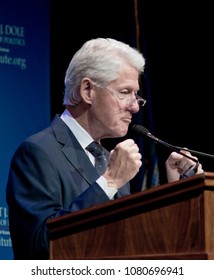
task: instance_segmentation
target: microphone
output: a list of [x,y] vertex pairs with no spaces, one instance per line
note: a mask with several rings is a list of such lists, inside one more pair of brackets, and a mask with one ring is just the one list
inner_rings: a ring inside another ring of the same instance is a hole
[[[142,126],[138,125],[133,125],[132,129],[130,130],[136,134],[143,136],[147,136],[148,137],[157,143],[159,143],[167,147],[171,150],[176,152],[190,159],[195,162],[196,162],[196,164],[192,169],[192,167],[185,172],[181,177],[182,178],[186,178],[191,176],[195,174],[196,173],[198,168],[199,162],[198,160],[182,152],[183,150],[184,152],[185,148],[179,147],[180,146],[175,146],[161,140],[150,133],[149,130]],[[185,149],[188,151],[196,155],[208,157],[214,159],[214,155],[209,154],[193,150],[190,149]]]

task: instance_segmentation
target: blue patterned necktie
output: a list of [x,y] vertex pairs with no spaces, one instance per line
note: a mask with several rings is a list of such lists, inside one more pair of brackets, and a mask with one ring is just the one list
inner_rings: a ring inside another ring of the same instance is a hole
[[107,167],[108,163],[107,158],[102,147],[98,142],[94,141],[93,142],[89,144],[86,148],[95,158],[95,167],[97,171],[98,174],[101,175],[104,173]]

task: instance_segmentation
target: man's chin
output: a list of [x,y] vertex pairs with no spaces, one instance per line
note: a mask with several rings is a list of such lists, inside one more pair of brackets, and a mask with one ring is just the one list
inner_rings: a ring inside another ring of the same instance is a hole
[[117,136],[114,137],[122,137],[126,136],[126,135],[128,131],[128,127],[123,129],[120,128],[117,133]]

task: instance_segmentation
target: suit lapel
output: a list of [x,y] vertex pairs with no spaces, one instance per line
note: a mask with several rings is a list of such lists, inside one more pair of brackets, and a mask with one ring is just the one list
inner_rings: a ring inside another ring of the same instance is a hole
[[96,171],[88,157],[83,149],[72,132],[68,127],[61,119],[58,115],[52,120],[51,126],[55,134],[56,139],[61,146],[62,147],[62,151],[68,160],[73,166],[80,175],[90,184],[94,183],[98,178],[99,177]]

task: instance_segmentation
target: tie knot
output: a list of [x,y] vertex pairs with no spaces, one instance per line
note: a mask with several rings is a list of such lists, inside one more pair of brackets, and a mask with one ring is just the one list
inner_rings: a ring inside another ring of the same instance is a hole
[[98,142],[94,141],[88,145],[86,149],[90,152],[91,152],[94,157],[98,157],[104,154],[104,151],[102,147]]

